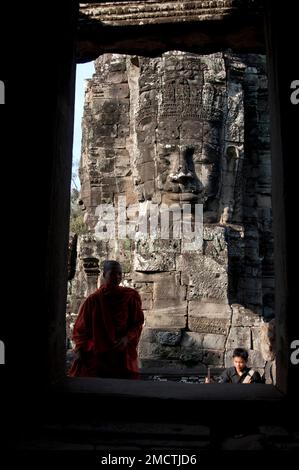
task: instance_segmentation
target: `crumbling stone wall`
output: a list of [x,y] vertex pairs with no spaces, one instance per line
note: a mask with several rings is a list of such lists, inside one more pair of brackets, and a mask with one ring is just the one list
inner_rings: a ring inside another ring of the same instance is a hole
[[[230,52],[202,55],[173,51],[154,58],[106,54],[95,61],[96,72],[86,87],[83,123],[82,155],[80,168],[81,190],[81,205],[89,233],[78,238],[77,270],[69,288],[68,320],[73,323],[82,299],[98,286],[101,263],[107,258],[116,258],[122,263],[125,283],[136,288],[141,295],[146,319],[140,347],[140,359],[143,366],[174,367],[195,367],[201,364],[220,366],[229,365],[233,349],[240,345],[249,349],[251,365],[263,370],[269,358],[263,343],[261,332],[267,322],[273,318],[274,296],[273,243],[271,221],[271,183],[267,89],[265,58],[260,55],[237,55]],[[164,239],[159,238],[120,239],[116,235],[101,239],[94,233],[99,223],[99,213],[97,207],[102,204],[113,204],[116,216],[126,209],[126,222],[138,233],[140,220],[136,220],[136,206],[143,215],[154,203],[161,212],[166,206],[189,204],[192,209],[197,203],[203,206],[203,244],[196,250],[189,250],[183,239],[176,238]],[[119,205],[120,197],[126,197],[126,208]]]

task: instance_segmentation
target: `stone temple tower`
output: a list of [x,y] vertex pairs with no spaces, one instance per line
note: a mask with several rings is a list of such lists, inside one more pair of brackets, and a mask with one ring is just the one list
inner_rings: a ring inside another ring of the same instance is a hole
[[[270,157],[266,65],[264,56],[252,54],[238,55],[229,52],[201,55],[177,51],[171,51],[154,58],[108,54],[99,57],[95,63],[96,72],[88,82],[85,95],[81,164],[80,169],[81,189],[80,200],[87,232],[78,237],[76,272],[69,289],[68,319],[74,319],[81,301],[99,285],[102,262],[107,258],[119,260],[123,267],[125,284],[136,288],[142,297],[145,321],[139,352],[141,366],[192,368],[202,365],[228,366],[234,348],[240,346],[250,350],[250,364],[262,371],[273,356],[267,341],[273,320],[274,290]],[[189,219],[194,222],[196,207],[201,207],[203,216],[202,243],[192,250],[181,236],[175,236],[175,211],[170,214],[170,236],[163,238],[160,232],[138,237],[141,221],[153,222],[152,208],[159,213],[158,220],[169,207],[180,209],[190,207]],[[132,236],[122,237],[111,228],[118,216],[124,221]]]

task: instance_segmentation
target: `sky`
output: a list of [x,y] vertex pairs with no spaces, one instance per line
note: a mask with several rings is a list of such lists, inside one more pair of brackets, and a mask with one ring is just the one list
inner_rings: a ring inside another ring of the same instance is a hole
[[73,148],[73,152],[72,187],[80,188],[80,183],[79,179],[77,175],[80,158],[81,150],[81,138],[82,136],[81,123],[83,112],[84,101],[85,81],[86,79],[91,78],[93,73],[95,72],[94,67],[94,62],[89,62],[84,64],[77,64],[76,69],[76,78],[75,101],[74,128]]

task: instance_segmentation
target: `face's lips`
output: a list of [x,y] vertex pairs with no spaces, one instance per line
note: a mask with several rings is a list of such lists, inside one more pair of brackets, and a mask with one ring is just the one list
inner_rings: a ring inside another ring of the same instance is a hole
[[163,191],[176,193],[195,194],[199,195],[202,191],[196,185],[192,184],[185,184],[177,182],[172,182],[167,184]]
[[192,192],[186,192],[188,191],[184,192],[172,193],[171,198],[172,200],[179,201],[198,201],[199,198],[198,193]]

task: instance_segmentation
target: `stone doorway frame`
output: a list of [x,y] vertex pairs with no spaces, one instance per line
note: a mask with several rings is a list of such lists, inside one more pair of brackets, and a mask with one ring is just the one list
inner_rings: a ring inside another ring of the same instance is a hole
[[[207,394],[207,387],[199,387],[193,395],[187,384],[172,384],[173,390],[166,390],[163,384],[154,384],[148,385],[123,380],[89,379],[72,379],[64,377],[65,351],[65,324],[63,319],[67,284],[65,262],[67,256],[68,220],[68,208],[65,204],[61,206],[56,202],[68,197],[70,178],[72,127],[72,111],[74,103],[74,88],[65,87],[64,96],[70,105],[64,123],[60,121],[53,156],[55,171],[54,186],[59,179],[61,187],[56,194],[56,200],[52,201],[48,247],[48,260],[47,287],[51,317],[49,328],[53,332],[49,334],[47,355],[51,358],[48,371],[49,382],[54,385],[54,391],[62,391],[69,396],[98,396],[103,399],[107,397],[116,402],[126,397],[132,399],[167,399],[191,401],[206,400],[210,401],[225,400],[256,400],[264,402],[280,401],[291,393],[292,374],[290,378],[289,349],[290,324],[287,320],[287,269],[285,261],[286,239],[284,188],[281,179],[283,172],[283,159],[286,149],[282,135],[281,108],[279,86],[281,79],[278,68],[276,55],[281,53],[274,39],[275,27],[270,16],[270,2],[267,2],[266,11],[254,27],[260,28],[265,20],[266,43],[269,72],[269,87],[271,107],[271,140],[272,156],[273,206],[274,222],[276,298],[275,310],[279,333],[277,337],[277,387],[252,385],[250,390],[240,389],[237,395],[235,390],[225,388],[225,394],[222,386],[212,387]],[[157,46],[155,40],[159,31],[165,35],[170,34],[177,28],[177,24],[172,24],[166,28],[163,24],[143,29],[141,25],[127,26],[134,41],[139,33],[141,38],[145,31],[146,44],[151,36],[155,46],[149,49],[153,54],[157,54],[157,47],[163,52],[163,47],[169,48],[171,41],[169,35],[163,46]],[[106,33],[102,48],[96,48],[102,52],[113,50],[118,53],[128,53],[128,42],[124,42],[124,48],[120,47],[121,39],[126,33],[126,29],[115,26],[120,42],[111,45],[113,25],[106,28]],[[95,34],[91,24],[91,47],[86,38],[81,39],[81,55],[77,61],[82,62],[85,53],[85,61],[91,60],[95,50],[91,53],[88,48],[93,49],[92,39]],[[62,82],[74,83],[75,68],[73,60],[62,73]],[[214,51],[215,44],[210,47],[207,41],[203,50]],[[50,275],[57,271],[62,273],[59,280]],[[61,165],[61,150],[68,162]],[[249,48],[256,53],[253,42]],[[145,42],[141,40],[140,44],[145,48]],[[260,44],[256,44],[256,48],[260,52]],[[258,30],[258,38],[262,31]]]

